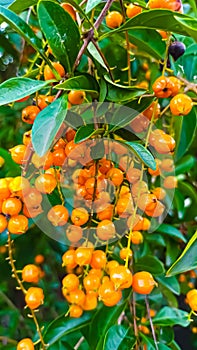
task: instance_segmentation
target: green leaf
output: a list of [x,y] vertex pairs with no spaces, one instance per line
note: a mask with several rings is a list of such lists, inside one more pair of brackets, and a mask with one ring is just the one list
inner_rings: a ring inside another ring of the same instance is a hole
[[55,136],[60,128],[66,116],[67,110],[67,96],[63,95],[63,96],[53,102],[39,113],[34,122],[32,130],[32,142],[35,152],[40,156],[42,156],[48,151],[54,140]]
[[30,26],[16,14],[8,9],[4,8],[5,7],[0,6],[0,18],[1,18],[7,23],[19,34],[37,51],[39,52],[42,57],[46,60],[47,60],[47,58],[44,54],[44,50],[42,46],[42,42],[34,33]]
[[[138,15],[126,21],[123,25],[116,29],[108,32],[99,38],[100,40],[104,39],[104,38],[123,31],[128,30],[140,29],[144,28],[149,29],[158,29],[175,33],[187,36],[190,35],[197,41],[197,20],[186,15],[176,13],[172,11],[163,9],[154,9],[156,10],[145,11]],[[182,23],[186,23],[185,25],[180,25],[180,20],[182,20]],[[190,29],[190,33],[188,33],[188,25]],[[185,27],[187,23],[187,28]]]
[[[175,174],[177,175],[185,173],[192,169],[195,165],[196,161],[194,157],[191,155],[189,154],[179,159],[180,160],[176,163],[175,168]],[[172,174],[173,172],[172,173],[168,173],[168,175]]]
[[3,105],[16,101],[22,98],[32,94],[41,89],[42,89],[51,83],[51,81],[43,81],[35,80],[27,78],[18,77],[16,78],[12,78],[0,84],[0,106]]
[[197,247],[197,232],[196,232],[189,241],[186,246],[182,253],[179,257],[173,264],[169,269],[167,272],[167,276],[171,276],[185,272],[196,268],[197,264],[197,253],[196,255]]
[[142,89],[134,86],[125,86],[118,84],[115,83],[110,80],[108,76],[105,76],[105,80],[108,82],[107,87],[107,94],[106,99],[113,102],[119,102],[117,103],[129,101],[134,99],[140,96],[144,93],[145,93],[145,90]]
[[87,48],[88,52],[91,54],[92,58],[96,60],[100,65],[108,71],[109,71],[109,70],[104,61],[102,57],[97,49],[92,42],[90,42]]
[[41,28],[53,52],[56,57],[65,67],[67,72],[69,73],[71,72],[80,47],[80,36],[78,28],[75,22],[69,14],[60,5],[55,3],[51,1],[44,0],[39,2],[38,7],[38,16]]
[[112,127],[109,128],[110,132],[113,132],[128,125],[137,115],[142,112],[149,107],[153,100],[153,98],[147,98],[145,99],[135,100],[124,106],[120,106],[113,114],[111,119],[109,123]]
[[1,169],[0,167],[0,178],[7,177],[19,176],[21,173],[21,169],[19,165],[14,162],[10,154],[7,150],[5,150],[2,148],[0,148],[0,155],[5,161],[5,163]]
[[109,328],[115,324],[116,324],[118,318],[124,309],[126,305],[125,301],[113,307],[110,307],[102,306],[102,308],[97,311],[91,322],[90,329],[89,337],[90,339],[90,344],[91,350],[102,350],[103,346],[104,338]]
[[98,85],[96,81],[91,75],[87,74],[86,75],[82,75],[76,76],[67,80],[60,84],[56,85],[56,88],[59,89],[67,91],[72,90],[80,90],[94,93],[94,95],[98,96]]
[[101,0],[88,0],[86,6],[86,11],[85,9],[86,13],[88,13],[93,9],[99,4],[103,1]]
[[164,306],[156,315],[152,320],[154,325],[165,326],[170,326],[179,325],[183,327],[187,327],[190,323],[189,319],[188,318],[189,314],[186,311],[180,310],[179,309],[166,306]]
[[196,216],[197,199],[196,190],[191,184],[183,181],[179,181],[178,186],[179,189],[186,199],[187,198],[191,199],[191,204],[186,207],[185,208],[185,216],[187,219],[187,221],[193,220]]
[[142,145],[138,143],[134,142],[125,142],[117,141],[127,146],[128,146],[129,149],[136,154],[139,159],[146,165],[152,169],[154,170],[156,169],[156,165],[155,160],[153,156],[149,150],[148,150]]
[[50,346],[57,342],[59,340],[66,335],[79,330],[91,323],[92,318],[93,314],[92,312],[85,312],[80,318],[74,319],[76,318],[65,317],[64,315],[57,318],[49,324],[49,326],[45,329],[44,334],[43,333],[45,343],[50,345],[48,346]]
[[183,194],[179,191],[180,190],[176,188],[174,192],[174,196],[173,200],[174,208],[176,208],[178,216],[178,217],[180,220],[183,219],[183,218],[185,214],[185,209],[184,198]]
[[165,275],[161,276],[156,277],[156,279],[159,283],[160,284],[168,289],[174,293],[174,294],[179,295],[180,295],[180,286],[175,276],[170,277],[166,277]]
[[167,224],[161,224],[157,229],[158,232],[162,233],[174,238],[179,239],[185,243],[186,243],[186,239],[183,235],[178,229],[171,225]]
[[192,143],[194,139],[197,125],[197,120],[196,109],[193,107],[192,111],[186,116],[176,117],[174,117],[174,121],[175,139],[176,143],[175,156],[175,160],[179,159],[185,154]]
[[103,348],[103,349],[108,350],[124,350],[133,349],[134,346],[136,342],[136,339],[130,328],[122,325],[115,325],[111,327],[110,327],[106,334],[104,341]]
[[194,23],[193,18],[181,18],[177,16],[174,16],[174,18],[178,21],[176,22],[180,23],[180,27],[181,27],[187,32],[189,36],[193,37],[196,42],[197,40],[197,22],[195,22]]
[[74,142],[77,143],[84,141],[90,138],[91,136],[100,134],[104,132],[104,129],[101,128],[97,129],[96,130],[93,124],[89,124],[87,125],[81,126],[77,131],[75,137]]
[[23,12],[23,11],[31,6],[33,6],[37,4],[38,2],[38,0],[26,0],[24,1],[18,0],[14,1],[11,1],[12,3],[9,7],[10,10],[16,13],[20,13]]
[[132,43],[138,47],[140,51],[145,52],[152,57],[156,59],[161,59],[164,57],[165,53],[165,48],[166,46],[164,41],[162,41],[161,35],[154,30],[152,29],[133,29],[129,31],[129,38]]
[[163,263],[156,257],[154,256],[148,255],[146,256],[141,258],[136,261],[135,266],[136,271],[140,271],[144,270],[149,272],[153,274],[154,275],[159,275],[164,273],[165,271]]

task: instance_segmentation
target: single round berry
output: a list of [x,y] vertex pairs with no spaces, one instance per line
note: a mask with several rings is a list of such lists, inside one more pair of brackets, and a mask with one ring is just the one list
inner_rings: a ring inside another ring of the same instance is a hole
[[106,17],[106,24],[108,27],[113,29],[118,27],[122,24],[123,20],[123,17],[121,13],[117,11],[113,11],[109,13]]
[[146,271],[140,271],[142,272],[138,272],[133,275],[133,281],[132,288],[133,286],[133,291],[140,294],[144,294],[146,295],[150,294],[155,286],[157,285],[151,273],[150,273]]
[[184,54],[184,53],[186,49],[186,47],[184,43],[178,41],[174,41],[170,46],[168,50],[169,54],[173,57],[175,61]]
[[192,109],[193,105],[193,101],[192,100],[188,95],[180,93],[173,97],[170,102],[170,109],[173,115],[178,116],[182,116],[189,114]]
[[15,350],[33,350],[35,349],[34,344],[30,338],[26,338],[22,339],[22,340],[18,342],[17,347],[17,349]]

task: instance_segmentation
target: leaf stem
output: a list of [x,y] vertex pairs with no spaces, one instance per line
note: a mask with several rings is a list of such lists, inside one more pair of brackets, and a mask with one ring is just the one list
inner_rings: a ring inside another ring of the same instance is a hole
[[145,295],[145,300],[147,311],[148,316],[151,328],[152,333],[155,346],[155,349],[158,350],[159,350],[157,341],[154,327],[150,313],[150,307],[147,295]]

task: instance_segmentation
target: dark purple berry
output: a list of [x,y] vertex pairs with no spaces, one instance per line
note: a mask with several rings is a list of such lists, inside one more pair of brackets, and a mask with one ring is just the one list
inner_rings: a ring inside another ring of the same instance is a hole
[[185,45],[181,42],[177,41],[174,41],[170,46],[168,51],[170,55],[174,58],[175,61],[181,56],[183,55],[186,49]]

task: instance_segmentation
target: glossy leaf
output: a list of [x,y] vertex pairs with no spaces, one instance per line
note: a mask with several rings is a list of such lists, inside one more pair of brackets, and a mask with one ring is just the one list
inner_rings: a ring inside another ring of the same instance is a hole
[[0,156],[5,160],[5,164],[0,169],[0,178],[7,177],[19,176],[21,173],[21,169],[19,165],[14,162],[9,152],[2,148],[0,148]]
[[39,2],[38,7],[38,16],[41,28],[54,54],[59,61],[63,64],[66,69],[66,71],[70,73],[80,48],[80,36],[78,28],[76,24],[69,14],[58,4],[51,1],[44,0]]
[[163,263],[156,257],[155,256],[147,255],[146,256],[141,258],[136,261],[135,266],[136,271],[140,271],[144,270],[149,272],[153,274],[154,275],[159,275],[164,273],[165,271]]
[[13,12],[1,6],[0,7],[0,18],[1,18],[6,22],[19,34],[37,51],[39,52],[41,56],[47,59],[44,53],[41,40],[36,36],[30,26],[23,20],[17,15]]
[[119,302],[121,303],[117,305],[112,307],[108,307],[104,306],[99,310],[97,312],[91,322],[89,336],[91,340],[90,344],[91,350],[103,350],[103,346],[104,338],[106,334],[110,327],[116,324],[118,318],[124,309],[127,303],[123,302]]
[[49,324],[49,325],[44,332],[44,339],[45,343],[49,344],[49,346],[53,345],[55,343],[59,340],[66,335],[77,331],[90,324],[93,314],[94,313],[89,312],[85,312],[80,318],[74,319],[76,318],[65,317],[65,315],[59,317]]
[[195,136],[195,132],[197,125],[197,120],[196,109],[193,107],[192,111],[186,116],[180,117],[175,117],[174,123],[175,133],[176,146],[175,155],[175,159],[177,160],[179,159],[185,154],[192,143]]
[[121,325],[115,325],[111,327],[110,327],[106,335],[104,340],[103,349],[108,350],[124,350],[133,349],[134,346],[136,342],[136,339],[134,335],[131,331],[131,329],[132,328]]
[[100,128],[101,129],[95,129],[94,125],[93,124],[90,124],[82,126],[77,130],[77,132],[75,136],[74,142],[77,143],[84,141],[90,138],[91,136],[96,135],[103,133],[104,129]]
[[150,152],[149,150],[148,150],[142,145],[136,142],[122,142],[118,141],[128,147],[131,151],[135,153],[140,160],[149,167],[154,170],[156,169],[156,165],[155,160],[153,156]]
[[190,323],[189,319],[188,318],[188,314],[186,311],[180,310],[179,309],[166,306],[164,306],[156,315],[152,320],[154,325],[166,326],[170,326],[179,325],[183,327],[187,327]]
[[196,232],[189,241],[182,253],[179,257],[169,269],[167,272],[167,276],[171,276],[185,272],[196,268],[197,264],[197,253],[196,255],[197,247],[197,232]]
[[98,95],[98,85],[96,81],[91,75],[87,74],[86,75],[82,75],[76,76],[67,80],[60,84],[56,85],[56,88],[59,89],[67,91],[72,90],[81,90],[89,92],[93,92],[96,95]]
[[88,0],[86,6],[86,13],[88,13],[93,9],[99,4],[102,3],[102,0]]
[[157,231],[166,235],[170,236],[174,238],[179,239],[184,242],[186,242],[186,239],[180,231],[175,227],[171,225],[167,224],[163,223],[165,224],[161,224],[157,229]]
[[129,31],[129,38],[132,43],[133,44],[140,48],[140,51],[144,51],[152,57],[156,58],[157,59],[161,59],[164,57],[165,53],[165,44],[161,37],[159,33],[158,34],[155,30],[149,29],[133,29]]
[[[177,175],[185,173],[192,169],[195,165],[195,158],[191,155],[188,154],[181,158],[179,160],[176,164],[175,169],[175,174]],[[171,174],[170,172],[169,175]]]
[[[117,29],[111,31],[103,35],[100,39],[101,39],[126,30],[130,30],[138,28],[157,29],[172,32],[186,36],[191,35],[196,41],[197,37],[197,20],[186,15],[176,13],[172,11],[163,9],[154,9],[156,10],[145,11],[138,15],[130,19]],[[191,27],[190,33],[188,33],[188,29],[189,28],[185,29],[185,23]],[[182,20],[182,23],[179,22]]]
[[121,86],[121,85],[110,82],[111,83],[108,82],[107,86],[107,90],[108,90],[106,98],[109,101],[118,102],[123,102],[130,101],[142,95],[142,94],[146,91],[142,89],[134,86],[133,87],[129,87]]
[[96,60],[100,65],[108,71],[109,71],[109,70],[104,61],[102,57],[98,51],[97,49],[92,42],[90,42],[87,48],[88,52],[91,54],[92,58]]
[[180,295],[180,286],[175,276],[169,277],[167,277],[163,275],[164,276],[160,276],[156,277],[156,279],[159,283],[160,285],[161,283],[161,289],[163,285],[165,287],[168,289],[174,293],[174,294],[179,295]]
[[174,206],[175,209],[176,207],[178,217],[180,220],[183,219],[183,218],[185,214],[185,210],[184,195],[179,191],[180,190],[176,188],[174,194],[173,202]]
[[196,191],[195,187],[191,185],[191,184],[184,181],[179,181],[178,187],[181,192],[184,196],[185,198],[189,198],[190,201],[191,199],[191,203],[186,207],[185,205],[185,216],[189,222],[190,219],[191,220],[195,219],[196,215],[197,200]]
[[32,143],[35,151],[39,156],[43,156],[47,152],[51,146],[57,133],[61,126],[66,116],[67,110],[67,96],[63,96],[53,102],[39,113],[34,122],[32,130]]
[[37,4],[39,0],[27,0],[23,1],[19,0],[14,0],[16,1],[12,1],[11,0],[12,4],[10,4],[9,9],[14,12],[16,13],[20,13],[23,12],[23,11],[31,6],[33,6]]
[[18,77],[16,78],[12,78],[0,84],[0,106],[3,105],[16,101],[22,98],[32,94],[39,90],[43,89],[45,87],[50,84],[51,81],[43,81],[35,80],[27,78]]

